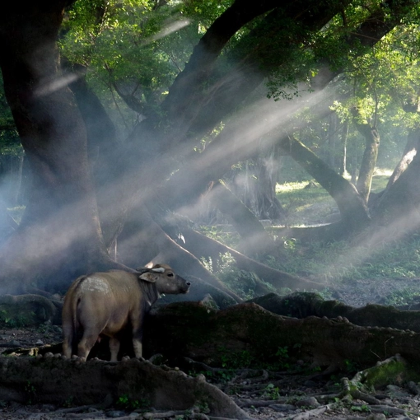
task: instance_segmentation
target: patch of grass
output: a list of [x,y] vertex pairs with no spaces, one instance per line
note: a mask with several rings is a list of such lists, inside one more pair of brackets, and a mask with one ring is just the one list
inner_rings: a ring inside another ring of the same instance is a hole
[[388,182],[389,176],[391,175],[390,171],[382,171],[378,170],[376,174],[373,177],[372,182],[371,191],[377,193],[385,189]]
[[276,194],[278,199],[288,214],[285,224],[292,226],[302,226],[323,223],[325,219],[332,214],[337,212],[337,206],[335,202],[325,189],[313,181],[307,182],[297,182],[281,184],[277,184],[276,189]]
[[273,259],[265,262],[274,268],[282,270],[292,274],[310,277],[322,281],[329,282],[346,281],[354,279],[407,278],[420,277],[420,237],[413,237],[411,239],[378,246],[374,249],[365,247],[353,247],[344,241],[325,244],[315,243],[303,243],[298,240],[293,240],[293,246],[285,246],[284,252],[289,257],[280,262]]
[[263,391],[262,397],[268,398],[274,400],[276,400],[280,398],[280,396],[279,387],[276,387],[274,384],[270,383],[269,383]]
[[[337,206],[334,200],[325,189],[313,180],[308,181],[296,182],[289,182],[276,185],[276,194],[278,199],[289,215],[286,221],[287,225],[291,225],[300,226],[304,225],[322,223],[322,220],[334,213],[338,212]],[[383,190],[386,186],[390,175],[389,171],[377,169],[377,174],[373,177],[372,184],[372,192],[378,192]]]
[[407,287],[403,289],[395,291],[386,297],[384,304],[388,305],[397,306],[417,304],[420,303],[420,292],[418,289],[411,287]]

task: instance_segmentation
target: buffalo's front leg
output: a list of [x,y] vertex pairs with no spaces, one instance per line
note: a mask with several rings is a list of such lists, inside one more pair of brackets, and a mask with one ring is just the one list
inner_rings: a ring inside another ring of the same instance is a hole
[[131,314],[132,334],[132,340],[134,352],[136,358],[141,358],[143,354],[143,348],[142,344],[143,334],[143,317],[140,312]]
[[142,356],[142,341],[133,337],[133,345],[134,351],[136,358],[141,358]]

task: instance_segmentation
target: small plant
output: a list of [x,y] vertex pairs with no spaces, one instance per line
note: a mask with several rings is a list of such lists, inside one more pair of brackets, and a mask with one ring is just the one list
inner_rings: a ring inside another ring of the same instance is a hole
[[220,347],[219,350],[221,354],[220,358],[222,367],[228,369],[236,369],[249,367],[253,363],[253,358],[251,354],[247,350],[243,350],[238,352],[232,352],[223,347]]
[[352,411],[365,412],[367,413],[371,411],[369,406],[365,404],[358,406],[351,406],[351,409]]
[[269,383],[264,390],[263,395],[263,397],[270,398],[268,399],[276,400],[280,398],[279,389],[278,387],[271,383]]
[[285,347],[279,347],[276,353],[276,357],[278,358],[278,364],[280,369],[290,369],[290,363],[288,350],[288,346],[283,346]]
[[28,400],[28,404],[33,404],[36,398],[36,389],[34,385],[32,384],[30,380],[28,380],[24,388],[25,393],[27,394]]
[[357,371],[357,367],[355,363],[350,360],[346,359],[344,361],[345,366],[345,370],[348,372],[355,372]]
[[208,403],[206,402],[200,402],[197,404],[198,410],[199,408],[200,413],[206,414],[210,413],[210,409]]
[[128,396],[127,394],[122,394],[118,399],[116,403],[116,406],[122,409],[127,410],[133,410],[146,407],[150,405],[149,404],[145,399],[135,400],[131,400]]
[[69,396],[65,401],[63,404],[63,407],[69,408],[73,406],[74,404],[74,398],[73,396]]

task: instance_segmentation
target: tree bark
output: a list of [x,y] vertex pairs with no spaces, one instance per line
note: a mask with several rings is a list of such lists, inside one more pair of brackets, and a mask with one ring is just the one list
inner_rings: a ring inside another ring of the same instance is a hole
[[386,328],[393,328],[406,331],[420,332],[420,311],[414,310],[399,310],[391,306],[387,306],[372,304],[355,308],[335,300],[324,300],[318,293],[297,292],[286,296],[280,296],[273,293],[249,300],[276,314],[300,318],[305,318],[311,316],[333,318],[343,318],[347,319],[352,323],[361,326],[370,326]]
[[342,158],[341,162],[342,162],[340,169],[340,175],[344,177],[348,172],[347,171],[347,145],[348,135],[349,123],[347,119],[343,124],[342,129]]
[[[274,364],[278,361],[278,348],[286,348],[289,363],[293,363],[297,360],[302,360],[309,364],[333,371],[340,368],[345,369],[346,361],[350,360],[362,368],[369,367],[398,353],[414,367],[419,365],[417,350],[420,343],[420,335],[406,331],[373,327],[369,328],[356,325],[343,318],[328,319],[312,316],[302,319],[286,317],[274,314],[253,303],[244,303],[219,311],[210,310],[207,306],[196,303],[183,302],[158,309],[145,328],[145,335],[149,338],[146,347],[148,354],[154,354],[158,348],[164,348],[164,356],[177,361],[186,357],[214,366],[220,366],[227,352],[233,356],[247,352],[251,361],[260,366]],[[226,346],[222,349],[221,342]]]
[[388,181],[386,189],[390,188],[397,180],[400,176],[407,168],[410,164],[416,155],[419,148],[420,136],[420,127],[411,131],[410,131],[407,137],[407,143],[404,150],[403,155],[394,170]]

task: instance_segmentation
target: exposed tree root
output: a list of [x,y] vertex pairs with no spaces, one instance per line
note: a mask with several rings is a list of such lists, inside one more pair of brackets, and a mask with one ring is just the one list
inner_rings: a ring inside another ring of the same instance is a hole
[[[164,418],[182,412],[199,419],[230,418],[245,418],[239,407],[266,407],[274,410],[276,405],[291,412],[304,403],[306,407],[312,406],[310,398],[322,404],[288,418],[307,418],[323,411],[331,411],[334,404],[359,408],[373,412],[387,412],[400,415],[406,412],[405,407],[393,406],[389,399],[385,401],[377,390],[390,383],[411,384],[411,393],[418,393],[418,388],[413,381],[418,381],[418,349],[420,345],[420,335],[397,330],[356,326],[344,320],[309,317],[302,320],[275,315],[253,303],[245,303],[218,311],[198,303],[184,302],[155,308],[145,328],[145,353],[154,354],[158,348],[165,359],[169,359],[185,370],[203,372],[217,382],[217,375],[222,375],[227,380],[219,387],[236,393],[235,404],[223,393],[205,382],[202,374],[192,378],[179,371],[164,366],[158,368],[150,363],[124,357],[122,362],[114,363],[92,360],[81,364],[77,359],[70,361],[48,354],[44,357],[0,358],[0,400],[35,401],[59,404],[68,403],[70,398],[74,404],[93,404],[107,400],[115,401],[123,395],[134,401],[146,401],[158,411],[146,411],[143,418]],[[286,362],[290,369],[315,366],[345,369],[350,364],[361,369],[351,380],[342,379],[342,389],[324,393],[305,393],[306,402],[300,400],[301,396],[290,397],[287,390],[293,373],[277,372]],[[252,395],[262,395],[257,401]]]
[[386,306],[370,304],[360,308],[355,308],[335,300],[331,300],[325,301],[319,294],[315,293],[298,292],[287,296],[282,297],[273,293],[253,299],[251,301],[278,315],[284,315],[302,318],[313,316],[332,318],[336,318],[340,317],[348,319],[352,323],[363,326],[374,326],[388,328],[396,328],[402,330],[408,330],[416,332],[420,332],[420,311],[402,311],[390,306]]
[[82,363],[78,359],[68,360],[48,352],[44,357],[16,357],[0,358],[0,369],[2,373],[0,380],[0,400],[23,402],[59,404],[95,404],[99,401],[111,400],[115,402],[123,396],[130,401],[136,401],[146,406],[168,411],[189,410],[193,407],[206,407],[209,415],[234,419],[251,419],[248,415],[242,410],[226,395],[216,387],[207,383],[202,375],[193,378],[178,370],[165,370],[155,366],[148,362],[135,359],[124,360],[118,363],[113,363],[94,360]]
[[278,316],[253,303],[238,304],[218,312],[198,303],[183,302],[169,305],[156,309],[145,327],[145,349],[150,355],[161,351],[168,360],[175,359],[180,364],[185,356],[213,366],[221,366],[227,359],[237,362],[245,357],[249,366],[276,366],[293,365],[297,362],[328,368],[330,373],[339,368],[347,369],[349,362],[356,367],[368,367],[397,353],[413,365],[418,365],[418,348],[420,348],[420,334],[392,329],[357,326],[345,320],[310,317],[299,319]]

